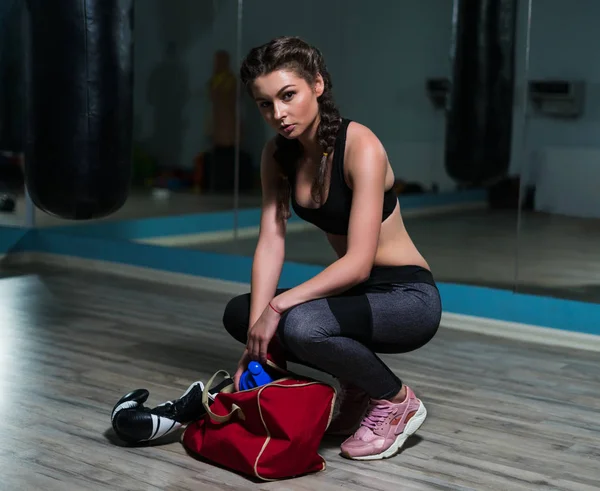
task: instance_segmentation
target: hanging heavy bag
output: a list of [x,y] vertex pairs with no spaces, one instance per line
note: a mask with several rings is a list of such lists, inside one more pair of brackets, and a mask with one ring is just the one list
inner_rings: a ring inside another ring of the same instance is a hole
[[453,29],[451,47],[451,81],[448,96],[446,130],[445,167],[450,177],[462,184],[484,185],[504,177],[507,173],[510,165],[513,111],[515,40],[517,9],[516,0],[454,0]]
[[26,0],[25,73],[26,128],[25,135],[25,178],[28,191],[36,206],[49,214],[69,219],[90,219],[109,215],[119,209],[127,200],[132,172],[133,56],[133,0]]
[[[191,453],[229,469],[258,479],[267,481],[293,477],[324,470],[327,464],[318,451],[321,440],[331,421],[336,393],[333,387],[325,383],[296,375],[281,368],[270,359],[266,364],[271,368],[272,382],[246,390],[218,393],[209,407],[208,390],[203,392],[203,402],[206,415],[186,428],[183,438],[183,444]],[[218,370],[205,385],[209,390],[218,376],[230,377],[227,372]]]

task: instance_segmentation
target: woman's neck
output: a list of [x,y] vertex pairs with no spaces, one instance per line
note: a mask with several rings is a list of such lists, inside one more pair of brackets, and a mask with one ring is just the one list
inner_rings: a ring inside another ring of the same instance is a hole
[[311,124],[303,134],[298,137],[298,141],[299,141],[302,147],[303,153],[305,157],[320,158],[323,152],[323,150],[319,144],[317,138],[317,133],[320,121],[320,114],[317,114],[317,116]]

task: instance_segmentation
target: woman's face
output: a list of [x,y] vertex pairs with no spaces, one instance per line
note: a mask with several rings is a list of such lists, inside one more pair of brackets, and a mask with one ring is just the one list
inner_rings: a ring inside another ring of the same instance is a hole
[[290,70],[278,70],[257,78],[254,82],[252,89],[253,96],[266,122],[280,134],[289,139],[297,138],[312,125],[318,115],[319,109],[317,99],[323,92],[324,86],[322,78],[319,74],[312,88],[304,78],[300,77]]

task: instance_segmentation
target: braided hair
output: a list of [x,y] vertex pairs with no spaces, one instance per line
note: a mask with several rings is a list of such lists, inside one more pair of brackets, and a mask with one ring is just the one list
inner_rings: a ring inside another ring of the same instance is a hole
[[[334,102],[332,91],[332,82],[322,54],[319,50],[298,37],[278,37],[263,45],[252,49],[243,62],[240,71],[240,80],[251,94],[251,85],[256,78],[280,69],[290,69],[312,86],[320,73],[324,83],[323,93],[318,98],[320,120],[316,135],[318,143],[323,153],[311,190],[312,197],[318,204],[323,199],[327,167],[327,157],[332,154],[335,142],[341,123],[340,113]],[[278,134],[275,141],[276,149],[273,157],[280,167],[280,174],[278,194],[278,216],[285,218],[290,217],[289,204],[291,188],[287,177],[292,165],[298,161],[302,154],[302,149],[298,140],[289,140]]]

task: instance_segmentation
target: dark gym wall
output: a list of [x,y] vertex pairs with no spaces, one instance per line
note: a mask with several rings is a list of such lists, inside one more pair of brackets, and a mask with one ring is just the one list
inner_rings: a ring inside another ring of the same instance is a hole
[[[447,70],[452,4],[446,0],[424,0],[420,2],[376,0],[366,10],[361,0],[307,0],[295,14],[282,16],[279,23],[265,23],[265,16],[288,9],[277,0],[244,1],[242,48],[243,52],[280,34],[295,34],[303,36],[320,47],[326,55],[334,81],[335,96],[345,114],[372,127],[385,143],[394,166],[401,177],[426,183],[437,182],[441,189],[455,187],[443,168],[443,114],[433,108],[425,93],[424,85],[426,77],[443,76]],[[187,66],[189,96],[171,113],[181,114],[182,134],[176,141],[181,144],[180,165],[187,165],[202,146],[207,105],[202,91],[210,74],[213,52],[218,46],[235,52],[236,16],[237,0],[219,0],[217,13],[212,18],[208,12],[197,12],[179,19],[181,29],[190,29],[194,36],[179,51],[180,60]],[[166,41],[160,24],[166,19],[160,16],[165,3],[171,10],[183,4],[194,3],[187,0],[169,4],[164,0],[138,0],[136,16],[136,136],[143,141],[151,140],[156,148],[168,155],[170,143],[156,131],[155,126],[162,111],[146,99],[152,73],[160,67]],[[243,116],[247,130],[246,145],[256,161],[268,131],[256,122],[255,109],[245,100]],[[212,5],[216,2],[202,1],[202,5]],[[380,23],[380,28],[374,29],[371,23]]]
[[[533,79],[555,78],[580,79],[586,82],[586,102],[582,117],[577,120],[565,120],[536,117],[531,119],[528,126],[527,145],[528,151],[533,152],[549,147],[561,147],[574,150],[583,148],[600,149],[600,66],[597,62],[597,49],[599,37],[596,28],[597,20],[600,15],[600,3],[595,0],[576,0],[572,3],[561,0],[546,0],[542,2],[534,1],[531,35],[530,70],[529,76]],[[518,92],[515,103],[519,113],[522,109],[523,73],[525,51],[525,37],[527,6],[527,1],[519,1],[517,68]],[[513,162],[511,168],[512,172],[520,172],[521,163],[517,156],[521,150],[522,118],[516,114],[514,122]],[[598,166],[598,178],[600,181],[600,166]]]
[[[346,114],[372,125],[385,141],[395,166],[406,177],[425,181],[437,179],[442,189],[453,185],[443,167],[443,150],[444,126],[442,114],[432,108],[424,93],[423,82],[426,77],[444,75],[448,71],[452,2],[447,0],[373,0],[368,10],[360,0],[306,0],[306,17],[288,17],[279,27],[256,21],[282,5],[275,0],[261,0],[261,2],[245,2],[243,49],[277,34],[295,32],[323,45],[335,78],[336,96]],[[134,133],[137,140],[152,140],[156,150],[168,155],[174,151],[179,165],[188,165],[202,142],[207,106],[201,91],[208,77],[214,48],[220,46],[235,52],[236,0],[203,1],[181,0],[176,4],[161,0],[136,0],[135,112]],[[530,121],[527,142],[528,153],[535,161],[535,153],[547,147],[556,146],[571,149],[599,147],[598,124],[600,120],[600,66],[585,60],[596,60],[596,48],[594,23],[600,12],[600,3],[594,0],[578,0],[573,4],[558,0],[545,0],[543,8],[534,8],[530,77],[578,77],[588,82],[584,115],[580,120],[565,122],[543,118]],[[172,109],[148,102],[149,76],[159,68],[171,38],[179,32],[178,26],[183,32],[183,46],[180,38],[176,37],[182,64],[187,71],[187,80],[180,82],[190,90]],[[525,47],[526,1],[520,1],[516,58],[517,85],[510,172],[519,173],[522,168],[522,82]],[[0,43],[3,63],[7,60],[18,61],[20,56],[6,36],[19,36],[18,24],[9,22]],[[170,121],[170,127],[182,128],[178,133],[164,137],[155,127],[161,121]],[[0,2],[0,19],[6,20],[12,1]],[[384,22],[385,28],[373,30],[367,20]],[[320,36],[327,26],[333,36]],[[316,11],[312,25],[305,18]],[[0,101],[5,100],[6,92],[0,88]],[[260,132],[253,140],[260,146]],[[215,2],[219,6],[215,14],[211,9]],[[173,151],[174,140],[180,149]],[[244,113],[252,115],[249,106]],[[357,53],[351,59],[347,53]]]

